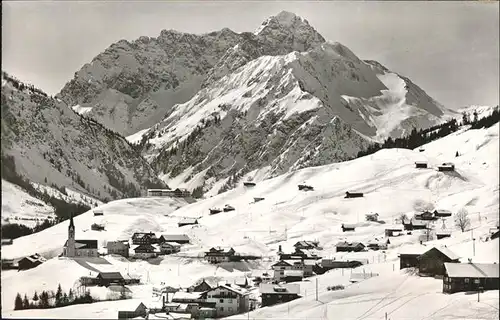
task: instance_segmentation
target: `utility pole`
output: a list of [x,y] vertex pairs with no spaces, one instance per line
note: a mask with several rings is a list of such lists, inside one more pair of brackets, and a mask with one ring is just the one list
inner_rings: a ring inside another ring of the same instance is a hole
[[318,278],[316,278],[316,301],[318,301]]

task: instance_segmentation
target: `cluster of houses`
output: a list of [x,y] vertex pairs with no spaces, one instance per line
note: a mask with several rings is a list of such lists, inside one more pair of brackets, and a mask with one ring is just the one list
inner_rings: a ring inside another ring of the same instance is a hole
[[[455,166],[454,164],[449,162],[445,162],[440,165],[438,165],[438,171],[445,172],[450,172],[455,170]],[[424,169],[428,168],[428,163],[425,161],[416,161],[415,163],[415,167],[417,168]]]
[[141,279],[132,277],[128,274],[124,276],[119,272],[99,272],[96,277],[81,277],[80,279],[81,283],[87,286],[103,286],[107,287],[112,285],[116,285],[120,286],[138,284],[139,284]]
[[400,269],[411,268],[415,268],[420,276],[431,276],[443,279],[443,292],[448,293],[485,290],[496,290],[500,289],[499,282],[499,265],[496,263],[482,264],[474,263],[470,260],[466,263],[460,263],[460,257],[445,246],[441,247],[430,247],[423,245],[417,245],[400,249],[399,253],[400,263]]
[[191,196],[191,194],[188,190],[179,188],[174,189],[176,190],[164,189],[148,189],[147,192],[147,196],[150,197],[169,197],[186,198]]

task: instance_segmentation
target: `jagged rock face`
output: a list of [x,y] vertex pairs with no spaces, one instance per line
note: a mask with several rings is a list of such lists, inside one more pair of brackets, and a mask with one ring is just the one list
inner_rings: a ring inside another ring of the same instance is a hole
[[123,135],[129,135],[152,126],[169,113],[173,104],[186,102],[202,88],[258,57],[265,55],[281,55],[296,51],[305,51],[325,41],[322,36],[304,20],[290,13],[283,12],[265,22],[258,34],[248,33],[238,34],[226,28],[220,31],[201,35],[190,34],[173,31],[162,31],[158,38],[142,37],[132,42],[123,40],[111,46],[76,73],[74,78],[65,86],[57,96],[69,105],[87,108],[87,115]]
[[188,101],[200,88],[201,84],[207,73],[227,50],[238,43],[240,36],[227,28],[220,31],[202,35],[187,34],[174,31],[162,31],[158,38],[142,37],[132,42],[122,40],[114,44],[75,74],[75,78],[65,85],[57,97],[71,106],[78,105],[90,109],[86,115],[96,119],[107,127],[125,135],[131,134],[151,126],[164,116],[174,104]]
[[118,197],[139,195],[146,187],[154,185],[163,185],[147,162],[125,139],[92,120],[86,119],[77,114],[61,101],[48,97],[42,93],[20,88],[18,82],[7,75],[3,75],[1,92],[2,106],[2,157],[10,156],[14,158],[17,173],[21,174],[33,182],[70,188],[93,196],[99,199],[112,199]]

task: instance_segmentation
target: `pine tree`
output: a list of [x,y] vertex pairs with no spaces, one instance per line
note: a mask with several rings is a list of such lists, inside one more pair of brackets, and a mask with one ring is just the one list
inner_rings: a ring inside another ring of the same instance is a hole
[[61,285],[59,283],[56,294],[55,295],[55,300],[56,306],[60,306],[61,305],[62,291]]
[[69,298],[67,294],[68,293],[64,293],[62,297],[61,304],[63,306],[65,306],[69,304]]
[[40,307],[43,308],[48,308],[49,306],[49,296],[47,292],[46,291],[42,291],[42,293],[40,295]]
[[23,308],[23,301],[20,294],[19,293],[16,295],[15,302],[15,306],[14,310],[22,310]]
[[68,299],[70,303],[74,301],[74,297],[73,290],[70,288],[68,296]]
[[38,301],[39,299],[37,292],[35,291],[34,295],[32,299],[34,301]]
[[26,294],[25,293],[23,300],[23,309],[29,309],[30,307],[30,303],[28,299]]

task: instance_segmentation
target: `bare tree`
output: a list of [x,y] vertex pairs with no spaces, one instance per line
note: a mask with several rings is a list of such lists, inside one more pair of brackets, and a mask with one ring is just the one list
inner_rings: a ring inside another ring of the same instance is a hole
[[399,218],[402,224],[403,223],[407,220],[408,220],[408,217],[406,213],[401,213],[403,214],[400,214]]
[[467,210],[463,208],[464,209],[459,210],[455,216],[455,225],[463,232],[471,225]]

